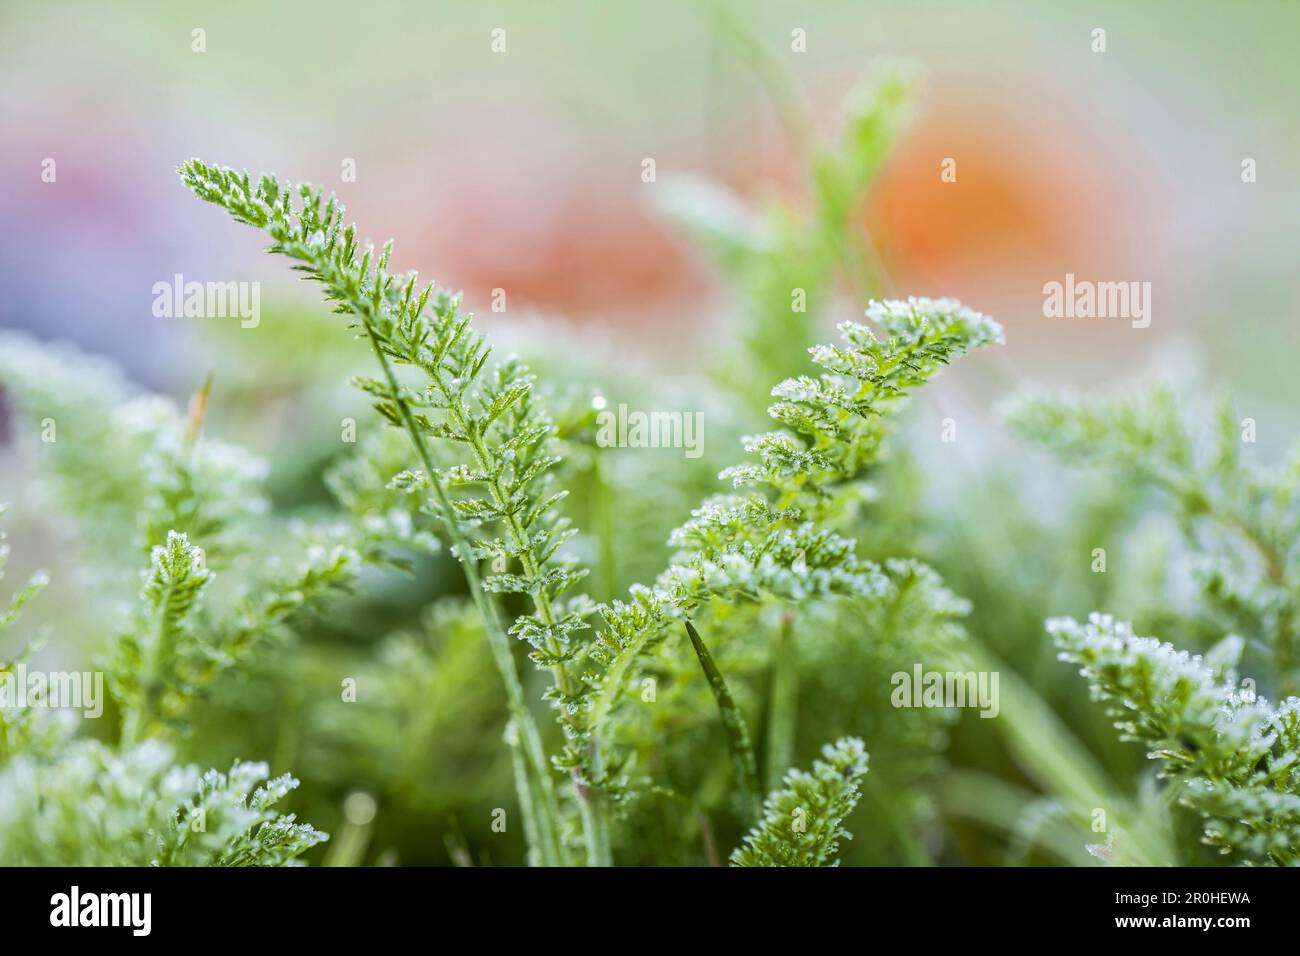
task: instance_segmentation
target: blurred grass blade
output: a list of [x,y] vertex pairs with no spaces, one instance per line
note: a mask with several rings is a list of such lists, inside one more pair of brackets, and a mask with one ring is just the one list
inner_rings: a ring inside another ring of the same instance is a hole
[[794,764],[794,753],[798,692],[797,649],[794,639],[794,612],[790,608],[782,611],[780,624],[774,639],[765,752],[765,776],[768,792],[778,788],[785,773]]
[[755,756],[747,725],[711,655],[691,621],[687,620],[685,626],[693,647],[718,705],[737,777],[742,787],[742,797],[750,819],[757,820],[762,809],[762,795]]

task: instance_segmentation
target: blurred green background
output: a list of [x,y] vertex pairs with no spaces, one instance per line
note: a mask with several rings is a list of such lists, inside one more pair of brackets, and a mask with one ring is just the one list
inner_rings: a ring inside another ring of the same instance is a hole
[[[0,17],[1,324],[112,357],[143,385],[183,400],[212,372],[211,431],[271,459],[270,492],[278,517],[330,510],[323,471],[340,457],[339,420],[366,410],[344,383],[368,358],[248,231],[232,229],[185,193],[173,170],[187,156],[307,179],[339,192],[365,234],[397,237],[394,263],[460,289],[493,338],[527,354],[578,409],[599,393],[653,407],[715,408],[714,374],[746,306],[663,210],[659,187],[683,172],[721,182],[749,200],[806,204],[802,146],[790,138],[764,82],[727,41],[707,4],[229,3],[6,5]],[[832,130],[846,94],[881,64],[907,62],[919,80],[912,120],[855,215],[880,252],[882,293],[956,297],[1005,323],[1008,346],[944,377],[915,411],[864,550],[926,558],[974,607],[967,629],[1018,674],[1125,794],[1136,794],[1144,761],[1138,749],[1120,744],[1042,636],[1043,617],[1104,607],[1168,624],[1181,610],[1160,519],[1134,517],[1142,502],[1065,473],[1008,439],[994,408],[1028,381],[1102,390],[1171,366],[1220,386],[1260,424],[1259,457],[1272,457],[1292,436],[1300,275],[1294,240],[1300,212],[1297,3],[774,3],[736,5],[747,30],[791,72],[819,135]],[[262,757],[304,779],[293,809],[336,835],[347,793],[373,793],[380,810],[361,852],[365,862],[518,862],[519,840],[492,842],[488,811],[512,798],[497,682],[478,636],[455,609],[428,610],[431,600],[462,588],[453,565],[433,558],[412,578],[377,576],[327,618],[302,624],[296,642],[221,688],[190,748],[200,763]],[[955,725],[947,770],[926,794],[936,808],[920,848],[899,846],[868,806],[849,827],[868,831],[848,862],[1089,862],[1078,839],[1055,836],[1050,734],[1026,750],[976,718]],[[55,577],[25,629],[49,634],[48,660],[77,661],[95,647],[130,588],[96,587],[81,531],[46,500],[37,457],[1,416],[0,500],[10,501],[15,577],[39,565]],[[736,455],[739,434],[762,426],[769,380],[732,381],[725,413],[711,415],[704,459],[614,456],[615,484],[658,490],[620,517],[620,539],[605,548],[592,595],[605,600],[663,567],[666,537]],[[1153,283],[1153,324],[1043,318],[1043,285],[1065,275]],[[262,325],[152,317],[152,285],[179,273],[191,280],[261,281]],[[360,718],[332,705],[338,674],[356,672],[387,690]],[[1086,556],[1099,539],[1134,553],[1121,574],[1089,575]],[[847,294],[816,316],[822,332],[863,305]],[[958,417],[962,440],[941,446],[938,421]],[[590,530],[603,516],[579,494],[575,517]],[[1166,636],[1194,642],[1212,636],[1173,621]],[[1257,160],[1258,182],[1241,182],[1242,159]],[[940,162],[956,159],[958,182],[941,182]],[[806,30],[807,52],[791,51],[791,31]],[[494,288],[507,292],[506,312],[490,310]],[[795,371],[809,341],[788,342]],[[1095,28],[1106,30],[1106,53],[1091,51]],[[644,159],[654,159],[659,182],[642,181]],[[58,179],[42,182],[42,162],[53,158]],[[505,30],[505,53],[491,50],[494,29]]]

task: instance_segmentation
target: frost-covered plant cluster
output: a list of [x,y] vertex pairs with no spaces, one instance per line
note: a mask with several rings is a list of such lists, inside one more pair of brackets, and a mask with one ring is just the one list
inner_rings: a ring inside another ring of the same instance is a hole
[[836,855],[840,839],[852,836],[842,828],[842,822],[854,808],[859,797],[858,782],[867,771],[867,755],[862,740],[846,737],[824,748],[823,758],[815,761],[811,773],[792,768],[783,780],[783,787],[768,798],[762,819],[731,857],[736,866],[821,866],[838,863]]
[[[891,72],[850,97],[835,135],[820,138],[771,58],[723,16],[720,32],[766,83],[805,161],[805,200],[750,204],[714,185],[680,179],[659,192],[660,207],[699,241],[734,292],[735,320],[718,352],[691,356],[700,380],[611,368],[553,331],[505,355],[451,292],[395,268],[393,247],[364,241],[337,198],[314,187],[191,160],[179,169],[185,187],[269,239],[269,248],[315,284],[337,316],[291,314],[211,347],[226,366],[196,388],[187,408],[135,386],[109,363],[14,333],[0,333],[0,387],[18,449],[41,478],[17,524],[44,519],[59,566],[18,585],[0,613],[0,680],[27,667],[94,667],[109,692],[101,721],[40,705],[0,707],[0,863],[63,865],[497,864],[810,866],[949,863],[1295,863],[1300,852],[1298,455],[1276,470],[1249,463],[1230,407],[1204,414],[1164,387],[1109,402],[1027,397],[1009,415],[1020,435],[1108,477],[1100,489],[1082,485],[1055,526],[1033,515],[1021,477],[938,475],[906,413],[948,366],[1003,342],[1000,324],[952,299],[883,296],[884,267],[859,212],[906,116],[911,82]],[[685,393],[709,414],[704,457],[676,460],[597,442],[596,410],[623,398],[677,405]],[[914,670],[1001,673],[1000,716],[985,722],[953,706],[895,707],[890,678]],[[77,598],[49,615],[87,632],[81,644],[14,627],[44,589]],[[275,352],[309,340],[322,358],[283,383],[248,338]],[[1099,550],[1125,574],[1060,573],[1061,556]],[[1080,671],[1121,732],[1103,722],[1059,657]],[[265,436],[252,420],[268,405],[289,423]]]
[[[791,609],[838,596],[875,605],[890,600],[889,574],[918,579],[906,561],[882,567],[858,557],[854,542],[833,530],[880,456],[888,418],[908,394],[956,356],[1002,339],[996,323],[949,300],[874,303],[867,313],[881,331],[853,322],[840,327],[844,344],[811,350],[823,373],[777,384],[770,413],[785,429],[754,436],[744,443],[756,461],[724,470],[720,477],[750,494],[713,497],[670,537],[679,554],[653,587],[633,586],[628,599],[597,606],[576,588],[588,572],[562,548],[576,531],[558,508],[567,493],[552,487],[557,426],[539,404],[535,378],[516,357],[497,361],[453,296],[388,269],[392,247],[361,247],[337,200],[309,187],[290,188],[267,174],[258,179],[193,160],[181,172],[194,192],[271,236],[271,250],[298,261],[372,349],[381,376],[356,379],[387,423],[407,433],[414,467],[401,470],[387,484],[418,499],[421,510],[435,517],[463,571],[508,696],[518,792],[532,859],[548,865],[580,859],[601,866],[611,862],[610,817],[631,793],[650,786],[621,735],[618,707],[627,683],[643,673],[642,658],[662,648],[665,636],[715,603],[755,608],[770,600]],[[761,799],[752,737],[717,665],[692,626],[691,641],[728,733],[744,815],[757,816]],[[510,653],[508,635],[530,645],[529,659],[551,678],[547,692],[566,741],[559,753],[547,756]],[[961,604],[935,585],[930,610],[938,623],[961,611]],[[526,603],[508,626],[496,595],[516,596]],[[555,770],[564,771],[569,785],[558,787]],[[599,615],[595,637],[585,634]]]
[[[1197,619],[1203,653],[1193,654],[1155,638],[1135,636],[1133,625],[1096,612],[1083,624],[1069,617],[1049,620],[1048,629],[1064,660],[1077,665],[1096,699],[1104,701],[1123,737],[1143,744],[1168,781],[1170,796],[1198,817],[1202,840],[1232,862],[1293,865],[1300,850],[1300,786],[1296,644],[1300,634],[1300,480],[1300,445],[1279,468],[1263,468],[1245,458],[1256,423],[1238,416],[1226,400],[1206,410],[1165,384],[1135,394],[1092,402],[1049,396],[1024,397],[1011,411],[1010,420],[1023,433],[1068,460],[1128,477],[1170,505],[1189,550],[1188,576],[1196,583],[1200,601],[1188,601],[1183,615]],[[1195,427],[1202,419],[1215,423],[1206,435]]]
[[[298,782],[286,773],[270,781],[267,764],[236,760],[228,774],[179,763],[162,721],[173,727],[183,720],[184,706],[213,667],[221,665],[220,649],[209,647],[188,625],[194,606],[209,576],[199,551],[174,530],[154,549],[141,596],[141,616],[109,642],[111,658],[104,665],[123,719],[116,745],[78,736],[65,711],[44,708],[43,696],[18,696],[13,686],[27,657],[0,665],[0,679],[8,678],[6,703],[0,712],[0,857],[7,865],[106,866],[287,865],[327,836],[273,808]],[[14,597],[1,624],[12,624],[23,604],[47,582],[40,575]]]
[[1295,864],[1300,846],[1300,776],[1296,771],[1300,701],[1293,696],[1278,706],[1241,687],[1235,668],[1242,642],[1233,636],[1202,659],[1152,638],[1135,636],[1129,626],[1096,613],[1083,625],[1069,618],[1049,620],[1048,628],[1066,660],[1079,665],[1097,698],[1107,702],[1124,737],[1145,744],[1166,775],[1175,781],[1180,802],[1204,818],[1204,840],[1228,855],[1258,863]]
[[[269,561],[263,574],[248,574],[217,608],[205,606],[206,591],[251,547],[250,531],[267,509],[261,487],[267,469],[254,455],[202,436],[208,389],[197,393],[187,416],[165,398],[135,390],[111,367],[68,349],[41,347],[17,333],[0,336],[0,380],[43,436],[44,477],[65,515],[84,529],[84,551],[103,579],[96,587],[120,597],[130,608],[106,624],[93,665],[111,691],[116,730],[109,741],[79,733],[75,716],[44,693],[20,693],[17,686],[38,647],[31,645],[0,668],[8,680],[6,706],[0,709],[0,859],[15,865],[286,865],[327,837],[274,808],[298,783],[286,773],[270,781],[267,764],[234,759],[227,774],[180,760],[179,747],[192,730],[192,715],[210,685],[241,666],[281,633],[292,614],[349,583],[361,559],[353,538],[321,528],[301,532],[294,557]],[[42,573],[15,595],[0,627],[15,622],[21,609],[50,580]],[[308,541],[317,533],[335,538],[328,548]]]

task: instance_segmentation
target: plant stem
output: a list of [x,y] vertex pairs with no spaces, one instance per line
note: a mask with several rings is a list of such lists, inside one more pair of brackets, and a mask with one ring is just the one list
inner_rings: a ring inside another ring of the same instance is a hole
[[816,137],[806,106],[790,71],[765,45],[757,40],[723,2],[713,4],[715,35],[719,35],[735,49],[741,60],[755,75],[772,98],[775,109],[789,139],[796,149],[815,141]]
[[617,584],[617,553],[614,543],[614,526],[611,503],[611,491],[608,474],[608,466],[601,450],[597,449],[594,455],[593,474],[595,485],[594,521],[598,528],[598,542],[603,583],[603,600],[608,600],[615,596]]
[[[601,773],[599,755],[589,744],[585,775],[582,768],[575,768],[572,778],[583,826],[588,862],[590,866],[610,866],[611,862],[606,819],[601,799],[587,784],[583,777],[599,780]],[[495,506],[503,513],[505,526],[523,569],[525,579],[532,583],[540,577],[540,570],[533,544],[516,511],[510,508],[510,497],[497,474],[486,482]],[[468,443],[481,469],[490,474],[493,458],[480,433],[471,427],[460,411],[436,366],[427,365],[424,370],[448,399],[448,411],[458,428],[469,437]],[[554,627],[556,619],[550,596],[543,587],[533,591],[533,605],[546,627]],[[573,696],[574,686],[573,680],[563,662],[551,667],[554,684],[559,693],[566,698]],[[558,657],[563,649],[553,637],[547,637],[544,650],[552,657]]]
[[512,719],[507,725],[504,737],[510,752],[514,774],[518,801],[522,812],[526,844],[528,848],[527,858],[530,866],[540,865],[540,838],[537,832],[537,816],[535,812],[530,812],[530,808],[542,799],[536,788],[536,783],[520,750],[518,730]]
[[[127,712],[123,717],[120,741],[123,747],[134,746],[157,715],[157,701],[161,692],[160,661],[165,649],[163,645],[169,638],[166,609],[167,601],[161,603],[155,637],[146,654],[143,669],[147,679],[141,683],[145,691],[142,697],[142,705]],[[200,389],[191,398],[188,421],[183,440],[183,467],[187,473],[193,466],[195,450],[201,434],[214,377],[209,373]],[[146,540],[146,553],[151,553],[152,547],[163,542]]]
[[374,823],[359,824],[345,819],[340,828],[340,832],[332,837],[321,866],[333,868],[348,868],[361,866],[371,839]]
[[120,743],[123,749],[133,746],[142,739],[144,732],[148,731],[158,714],[158,701],[162,691],[162,662],[166,644],[170,642],[170,633],[167,608],[172,596],[170,587],[167,594],[159,603],[154,638],[149,643],[141,668],[144,678],[140,683],[143,690],[139,706],[131,708],[124,714]]
[[797,649],[793,639],[794,611],[788,608],[781,612],[781,622],[774,641],[765,760],[767,791],[778,789],[787,769],[793,765],[798,688]]
[[685,627],[717,703],[722,719],[737,778],[740,784],[748,818],[755,822],[762,814],[762,798],[756,760],[747,725],[711,655],[691,621],[686,619]]
[[[319,276],[359,318],[384,376],[397,411],[417,453],[435,497],[457,557],[465,575],[471,597],[483,619],[491,652],[506,688],[509,711],[518,727],[527,761],[535,778],[534,784],[518,787],[520,796],[529,795],[522,812],[534,815],[534,831],[539,839],[543,865],[561,865],[562,859],[559,837],[559,811],[548,761],[537,726],[527,706],[507,634],[493,601],[484,589],[472,556],[472,549],[456,517],[446,490],[438,476],[423,433],[417,425],[375,328],[376,311],[380,308],[379,298],[391,298],[387,288],[372,300],[364,294],[354,294],[338,265],[330,259],[322,266],[308,252],[298,256],[316,269]],[[435,368],[424,367],[439,388],[446,392],[445,384]],[[475,453],[483,461],[484,450],[480,439],[475,445]],[[461,419],[453,403],[449,411]],[[500,490],[498,482],[494,482],[494,493]]]
[[[1285,556],[1269,537],[1266,529],[1246,519],[1231,506],[1219,501],[1205,489],[1158,471],[1153,476],[1160,483],[1193,514],[1201,514],[1236,534],[1255,551],[1264,565],[1269,584],[1290,596],[1295,590],[1288,581],[1288,564]],[[1278,675],[1279,697],[1292,696],[1297,688],[1293,641],[1295,602],[1288,598],[1287,603],[1279,610],[1272,646],[1273,663]]]
[[471,597],[483,619],[490,649],[505,686],[509,710],[519,729],[523,746],[537,784],[525,784],[518,787],[521,798],[526,794],[539,796],[536,806],[531,799],[522,807],[525,815],[532,814],[543,865],[556,866],[562,862],[559,843],[559,814],[549,767],[536,724],[526,704],[507,636],[494,603],[484,590],[478,571],[471,558],[472,550],[459,525],[444,487],[438,476],[422,433],[416,425],[391,366],[379,343],[368,315],[362,314],[363,323],[374,352],[384,374],[407,432],[423,465],[468,584]]
[[911,867],[922,867],[933,866],[934,862],[914,831],[915,823],[904,815],[893,802],[876,791],[873,786],[864,785],[862,789],[865,799],[873,804],[878,816],[889,823],[888,829],[895,835],[904,858],[904,865]]

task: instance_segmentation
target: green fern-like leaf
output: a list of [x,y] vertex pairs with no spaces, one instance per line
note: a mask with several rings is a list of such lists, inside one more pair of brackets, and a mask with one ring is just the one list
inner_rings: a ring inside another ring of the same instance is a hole
[[[531,372],[514,357],[490,364],[491,350],[459,308],[459,299],[430,285],[420,286],[415,273],[399,279],[388,271],[391,241],[380,251],[358,247],[355,225],[345,223],[343,205],[306,184],[294,188],[264,174],[255,185],[247,174],[192,160],[180,167],[181,179],[197,196],[225,208],[237,220],[265,230],[274,240],[270,250],[295,260],[299,269],[320,283],[339,313],[350,315],[371,345],[384,376],[355,382],[372,397],[377,413],[409,435],[423,471],[411,470],[398,481],[408,490],[426,484],[432,493],[430,507],[447,532],[482,615],[534,781],[519,792],[538,791],[541,806],[525,805],[531,831],[543,842],[542,861],[559,863],[558,824],[549,766],[514,667],[492,593],[525,594],[534,610],[518,618],[509,632],[532,645],[532,660],[552,674],[553,688],[547,693],[568,736],[580,737],[575,724],[580,686],[569,666],[579,651],[573,636],[584,628],[592,607],[585,597],[564,597],[587,573],[559,551],[573,532],[556,510],[565,493],[549,488],[548,472],[556,463],[553,422],[535,403]],[[587,785],[602,774],[586,752],[565,764],[571,770],[590,862],[608,862],[604,827]],[[452,468],[438,469],[429,448],[434,441],[462,446],[465,459]],[[394,367],[408,367],[421,373],[422,385],[414,388],[399,381]],[[496,559],[492,575],[482,580],[476,563],[487,556]]]
[[183,677],[201,651],[189,618],[213,575],[205,566],[202,552],[182,533],[170,532],[165,545],[155,546],[141,593],[142,609],[133,627],[115,641],[107,675],[109,686],[125,712],[124,739],[133,743],[151,732],[154,722],[174,716],[181,707],[189,689]]
[[906,396],[954,358],[980,346],[1003,341],[998,323],[951,300],[916,300],[873,303],[867,313],[888,335],[882,339],[864,325],[846,322],[840,327],[845,345],[811,348],[814,360],[825,369],[821,376],[787,380],[772,390],[779,400],[768,412],[788,429],[748,438],[745,448],[759,460],[726,469],[721,476],[739,486],[754,486],[756,493],[712,498],[671,536],[678,555],[652,588],[635,588],[627,600],[601,607],[603,624],[588,657],[596,666],[588,672],[588,734],[605,722],[634,672],[636,659],[660,644],[664,627],[713,599],[732,601],[770,596],[794,602],[837,595],[876,599],[888,591],[888,577],[878,566],[857,556],[855,543],[824,526],[853,494],[863,474],[881,458],[888,420]]
[[811,773],[792,768],[785,776],[782,788],[770,795],[765,802],[762,820],[745,838],[743,845],[732,854],[731,863],[737,866],[813,867],[839,864],[836,858],[840,840],[852,837],[842,826],[843,821],[854,808],[860,795],[859,784],[867,771],[868,756],[862,741],[856,738],[843,738],[823,747],[823,759],[815,761]]
[[1143,743],[1166,775],[1182,785],[1181,801],[1205,819],[1205,842],[1247,861],[1292,864],[1300,860],[1300,818],[1296,814],[1300,792],[1297,755],[1300,751],[1300,699],[1291,698],[1276,707],[1240,685],[1235,672],[1151,638],[1136,636],[1129,625],[1096,613],[1084,624],[1065,617],[1047,622],[1062,659],[1078,665],[1095,698],[1106,702],[1124,738]]

